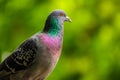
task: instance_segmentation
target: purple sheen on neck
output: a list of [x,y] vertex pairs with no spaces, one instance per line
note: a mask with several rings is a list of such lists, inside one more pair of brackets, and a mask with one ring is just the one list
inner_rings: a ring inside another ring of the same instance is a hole
[[48,50],[48,52],[49,50],[51,54],[59,56],[61,52],[62,46],[62,35],[54,37],[52,37],[49,35],[45,33],[43,33],[38,37],[41,39],[44,44],[44,46],[45,44]]

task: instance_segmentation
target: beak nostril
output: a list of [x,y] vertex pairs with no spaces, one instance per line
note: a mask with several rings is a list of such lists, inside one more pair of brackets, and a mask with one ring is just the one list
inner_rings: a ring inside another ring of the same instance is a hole
[[72,21],[67,15],[65,21],[72,22]]

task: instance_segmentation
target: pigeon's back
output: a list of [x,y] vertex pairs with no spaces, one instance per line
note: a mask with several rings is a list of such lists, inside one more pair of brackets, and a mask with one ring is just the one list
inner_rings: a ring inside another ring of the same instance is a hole
[[4,63],[3,63],[1,64],[0,65],[0,80],[9,80],[9,76],[11,73],[4,70],[5,68]]
[[[22,43],[14,52],[3,61],[0,65],[0,80],[10,80],[12,79],[10,79],[11,75],[18,74],[19,76],[19,78],[22,74],[24,75],[23,71],[27,68],[29,68],[33,63],[35,59],[35,55],[37,54],[36,39],[37,38],[32,39],[34,38],[31,38],[27,40]],[[14,79],[16,80],[18,79]],[[15,80],[13,79],[12,80]]]

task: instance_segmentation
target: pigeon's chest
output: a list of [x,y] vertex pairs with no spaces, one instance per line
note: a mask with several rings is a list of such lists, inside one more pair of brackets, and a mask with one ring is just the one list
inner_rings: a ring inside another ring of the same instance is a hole
[[53,37],[46,35],[42,37],[43,44],[44,44],[46,48],[49,53],[55,55],[59,55],[61,53],[62,43],[62,37],[61,36]]
[[43,52],[40,56],[38,55],[39,56],[38,59],[40,63],[41,66],[41,60],[43,64],[42,65],[43,67],[44,65],[43,70],[41,77],[45,77],[49,75],[54,68],[60,56],[61,51],[62,47],[62,38],[58,37],[51,37],[46,35],[42,36],[44,35],[40,36],[40,39],[43,45],[44,45]]

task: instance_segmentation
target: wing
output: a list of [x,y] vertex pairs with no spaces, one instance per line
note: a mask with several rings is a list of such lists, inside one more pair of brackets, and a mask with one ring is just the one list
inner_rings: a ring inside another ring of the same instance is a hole
[[28,41],[22,42],[24,43],[20,45],[17,50],[13,52],[10,56],[6,58],[0,66],[0,80],[2,76],[3,77],[4,77],[12,73],[14,73],[18,71],[23,70],[30,66],[34,61],[36,54],[37,49],[36,40],[32,38],[30,39],[26,40]]

